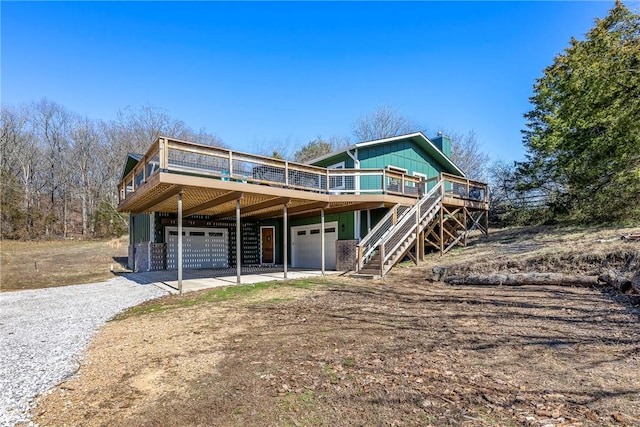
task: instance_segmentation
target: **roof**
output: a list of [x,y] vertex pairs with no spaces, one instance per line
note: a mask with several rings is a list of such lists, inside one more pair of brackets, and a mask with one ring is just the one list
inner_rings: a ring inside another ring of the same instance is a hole
[[128,153],[127,156],[123,170],[122,177],[121,179],[124,179],[129,172],[135,167],[138,162],[142,159],[143,155],[134,153]]
[[421,147],[449,172],[464,177],[464,172],[432,142],[421,132],[414,133],[368,141],[360,142],[342,149],[329,153],[306,162],[308,164],[314,164],[323,160],[334,157],[354,149],[389,143],[407,139],[411,140]]

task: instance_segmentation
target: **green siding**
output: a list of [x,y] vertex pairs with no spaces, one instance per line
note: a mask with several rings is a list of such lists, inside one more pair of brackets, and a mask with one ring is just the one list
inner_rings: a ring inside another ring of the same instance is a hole
[[354,162],[352,158],[345,152],[339,153],[335,156],[323,160],[312,164],[316,166],[328,167],[338,163],[345,162],[345,168],[354,168]]
[[[443,167],[437,162],[417,144],[409,140],[402,140],[386,144],[360,148],[358,153],[360,161],[360,168],[367,168],[382,169],[390,166],[394,166],[406,169],[410,175],[416,172],[424,174],[429,178],[437,177],[439,173],[444,171]],[[381,185],[377,180],[370,178],[364,180],[361,184],[362,188],[372,188],[371,185]]]
[[450,158],[451,156],[451,141],[449,137],[443,136],[441,135],[431,139],[434,145],[440,149],[446,156]]
[[[324,223],[338,221],[338,240],[350,240],[354,238],[354,216],[353,212],[347,212],[345,213],[326,215]],[[320,222],[320,216],[314,217],[290,220],[290,226],[293,227],[302,225],[319,224]]]
[[139,214],[137,215],[132,215],[130,218],[130,244],[135,245],[142,242],[146,242],[150,241],[150,214]]

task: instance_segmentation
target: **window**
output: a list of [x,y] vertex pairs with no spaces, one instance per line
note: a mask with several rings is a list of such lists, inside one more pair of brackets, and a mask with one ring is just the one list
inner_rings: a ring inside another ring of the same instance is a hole
[[[423,173],[418,172],[414,172],[413,171],[412,176],[419,178],[421,180],[426,181],[427,177],[427,175]],[[413,183],[411,182],[407,184],[409,186],[413,186]]]

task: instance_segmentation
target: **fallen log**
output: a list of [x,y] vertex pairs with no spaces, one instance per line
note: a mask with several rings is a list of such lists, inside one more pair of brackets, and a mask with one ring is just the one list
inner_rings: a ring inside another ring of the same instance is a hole
[[569,275],[558,273],[541,273],[533,272],[531,273],[499,274],[481,275],[483,274],[474,274],[463,276],[450,276],[445,279],[445,283],[456,285],[478,285],[501,286],[547,285],[586,287],[598,286],[600,283],[597,276],[573,275]]
[[625,293],[629,291],[632,287],[632,281],[628,278],[619,272],[615,270],[609,270],[599,276],[598,280],[614,288],[621,293]]
[[631,281],[631,287],[635,293],[640,294],[640,269],[638,269],[633,277]]
[[640,240],[640,233],[633,233],[626,235],[622,235],[621,238],[623,240]]

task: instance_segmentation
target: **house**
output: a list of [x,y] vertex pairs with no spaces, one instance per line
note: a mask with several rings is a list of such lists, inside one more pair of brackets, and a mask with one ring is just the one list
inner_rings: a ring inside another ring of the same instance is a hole
[[303,164],[161,137],[142,155],[130,154],[126,161],[119,189],[119,211],[130,213],[129,266],[139,271],[162,269],[236,268],[240,279],[242,266],[269,265],[297,268],[352,270],[384,274],[403,257],[409,256],[416,261],[423,257],[426,247],[432,247],[443,253],[458,244],[465,244],[468,233],[476,228],[486,234],[488,203],[486,184],[466,179],[465,174],[450,160],[450,141],[444,135],[431,139],[419,132],[411,134],[358,143]]

